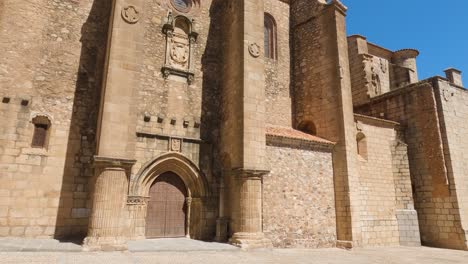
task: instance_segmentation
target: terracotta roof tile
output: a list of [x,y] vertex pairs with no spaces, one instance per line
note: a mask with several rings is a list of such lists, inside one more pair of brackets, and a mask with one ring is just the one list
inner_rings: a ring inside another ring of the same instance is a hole
[[331,145],[336,144],[335,143],[319,137],[305,133],[301,131],[288,127],[276,126],[267,126],[266,129],[266,134],[272,136],[282,137],[287,138],[297,139],[316,142],[324,144],[329,144]]

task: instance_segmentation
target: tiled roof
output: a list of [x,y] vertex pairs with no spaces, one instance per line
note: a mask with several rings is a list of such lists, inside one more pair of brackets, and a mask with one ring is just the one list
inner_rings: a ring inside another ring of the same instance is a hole
[[319,143],[332,145],[335,144],[335,143],[319,137],[305,133],[301,131],[288,127],[276,126],[267,126],[266,129],[266,134],[272,136],[288,138],[295,139],[310,141]]

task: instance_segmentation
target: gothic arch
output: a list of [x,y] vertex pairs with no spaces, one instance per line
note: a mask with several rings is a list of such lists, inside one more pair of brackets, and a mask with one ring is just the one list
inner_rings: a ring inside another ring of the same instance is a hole
[[158,176],[166,172],[172,172],[178,175],[183,181],[186,186],[189,197],[198,198],[209,196],[209,190],[206,178],[196,165],[186,157],[178,153],[168,153],[151,160],[145,164],[143,166],[137,174],[130,186],[130,196],[140,196],[147,197],[151,186]]

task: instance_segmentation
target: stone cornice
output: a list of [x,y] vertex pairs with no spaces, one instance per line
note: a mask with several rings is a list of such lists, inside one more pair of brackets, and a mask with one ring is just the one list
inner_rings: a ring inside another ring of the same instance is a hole
[[327,5],[327,7],[332,7],[334,8],[345,16],[348,9],[340,0],[331,0]]
[[401,125],[397,122],[396,122],[389,120],[383,119],[365,115],[358,114],[354,114],[355,119],[356,121],[360,121],[366,123],[378,124],[378,125],[382,126],[395,128],[400,126]]

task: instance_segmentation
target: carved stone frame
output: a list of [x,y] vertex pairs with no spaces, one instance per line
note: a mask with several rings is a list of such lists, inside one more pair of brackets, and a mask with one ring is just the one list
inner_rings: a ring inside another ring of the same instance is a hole
[[[165,61],[162,70],[163,77],[166,79],[171,75],[180,76],[186,78],[189,85],[193,83],[195,75],[193,71],[194,67],[193,63],[194,51],[194,47],[198,37],[198,34],[195,30],[195,21],[183,15],[178,15],[174,18],[172,12],[169,12],[168,15],[167,20],[163,27],[163,32],[166,36],[166,40]],[[188,24],[189,28],[188,36],[189,44],[188,61],[187,65],[185,69],[177,67],[173,67],[170,62],[171,60],[170,56],[172,47],[172,42],[174,35],[175,24],[178,19],[183,19]]]

